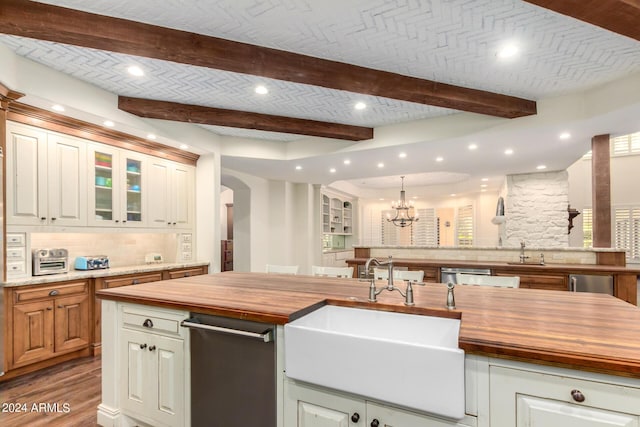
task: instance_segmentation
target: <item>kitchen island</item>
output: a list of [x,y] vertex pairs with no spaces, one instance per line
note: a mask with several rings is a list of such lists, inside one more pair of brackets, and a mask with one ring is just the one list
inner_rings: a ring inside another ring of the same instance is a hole
[[[405,408],[385,407],[383,402],[373,402],[333,390],[326,390],[287,379],[283,372],[282,340],[286,339],[282,326],[326,304],[394,311],[423,315],[452,316],[445,308],[446,288],[441,283],[414,287],[415,307],[406,307],[398,293],[383,292],[375,304],[367,302],[367,283],[356,280],[313,277],[226,272],[220,274],[187,278],[98,291],[97,296],[103,300],[103,403],[99,410],[99,421],[105,426],[122,418],[123,383],[117,380],[124,349],[119,344],[123,308],[160,310],[177,321],[192,312],[277,324],[278,369],[278,426],[296,425],[297,411],[309,407],[294,404],[302,399],[318,399],[316,405],[333,408],[340,414],[343,402],[352,402],[369,419],[378,409],[397,419],[437,420],[430,425],[515,426],[515,417],[536,417],[559,411],[558,405],[578,417],[587,417],[597,425],[605,414],[636,422],[611,425],[638,425],[640,421],[640,309],[606,294],[570,293],[530,289],[503,289],[469,286],[455,287],[456,312],[461,318],[459,346],[466,354],[466,417],[461,420],[445,420],[425,414],[415,414]],[[188,390],[178,419],[167,423],[173,425],[189,425]],[[181,336],[183,359],[188,360],[188,336],[178,329],[170,333]],[[181,387],[188,389],[188,362],[183,364]],[[498,394],[501,399],[514,399],[514,404],[496,403]],[[521,396],[532,393],[537,396],[534,400],[522,400]],[[350,426],[364,425],[348,420]],[[617,393],[626,396],[618,400]]]

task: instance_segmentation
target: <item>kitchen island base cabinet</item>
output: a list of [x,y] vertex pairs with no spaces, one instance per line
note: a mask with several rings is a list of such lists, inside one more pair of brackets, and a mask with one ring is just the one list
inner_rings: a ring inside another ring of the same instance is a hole
[[640,388],[632,387],[618,383],[608,383],[597,380],[589,380],[568,376],[522,370],[498,366],[490,366],[490,418],[492,427],[519,427],[532,426],[567,427],[640,427]]
[[362,426],[397,427],[473,427],[477,425],[475,417],[466,416],[464,420],[460,421],[443,419],[369,401],[363,398],[291,380],[285,380],[285,406],[284,427],[358,427]]
[[117,304],[111,301],[103,301],[102,307],[103,317],[103,335],[111,345],[102,351],[102,401],[98,409],[98,424],[105,426],[125,426],[142,425],[180,427],[189,425],[190,415],[188,404],[190,400],[190,389],[188,353],[189,336],[185,328],[180,326],[180,322],[189,316],[187,312],[130,304]]

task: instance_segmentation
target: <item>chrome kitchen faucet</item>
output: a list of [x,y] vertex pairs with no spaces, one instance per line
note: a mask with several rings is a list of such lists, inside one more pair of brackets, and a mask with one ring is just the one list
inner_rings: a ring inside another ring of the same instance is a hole
[[407,287],[404,293],[399,288],[394,286],[393,277],[393,263],[392,256],[388,256],[388,261],[382,262],[379,261],[375,258],[369,258],[365,264],[365,272],[369,273],[370,264],[373,263],[375,265],[388,267],[388,281],[387,286],[378,290],[376,289],[375,280],[375,274],[371,279],[369,290],[369,296],[368,300],[371,302],[377,302],[377,295],[381,293],[383,290],[394,291],[398,291],[405,299],[405,305],[410,306],[415,305],[413,295],[413,291],[411,281],[408,281]]

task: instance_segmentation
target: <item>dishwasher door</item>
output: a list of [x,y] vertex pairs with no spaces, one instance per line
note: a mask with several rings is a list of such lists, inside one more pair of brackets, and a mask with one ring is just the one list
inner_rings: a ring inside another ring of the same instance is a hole
[[491,269],[473,268],[462,268],[440,267],[440,283],[450,283],[457,284],[457,273],[471,274],[478,275],[491,275]]
[[570,275],[569,279],[569,291],[576,292],[582,292],[603,293],[613,295],[614,291],[613,276],[609,275]]
[[275,325],[193,313],[190,318],[182,322],[182,326],[190,328],[191,364],[191,426],[215,426],[236,427],[257,426],[276,427],[276,370]]

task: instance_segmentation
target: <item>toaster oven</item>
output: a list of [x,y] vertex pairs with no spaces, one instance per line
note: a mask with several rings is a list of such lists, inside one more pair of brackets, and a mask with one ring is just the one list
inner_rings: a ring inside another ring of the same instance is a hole
[[32,251],[33,270],[32,273],[35,276],[63,273],[67,273],[69,269],[68,260],[68,251],[65,249],[56,248],[58,249],[36,249]]

